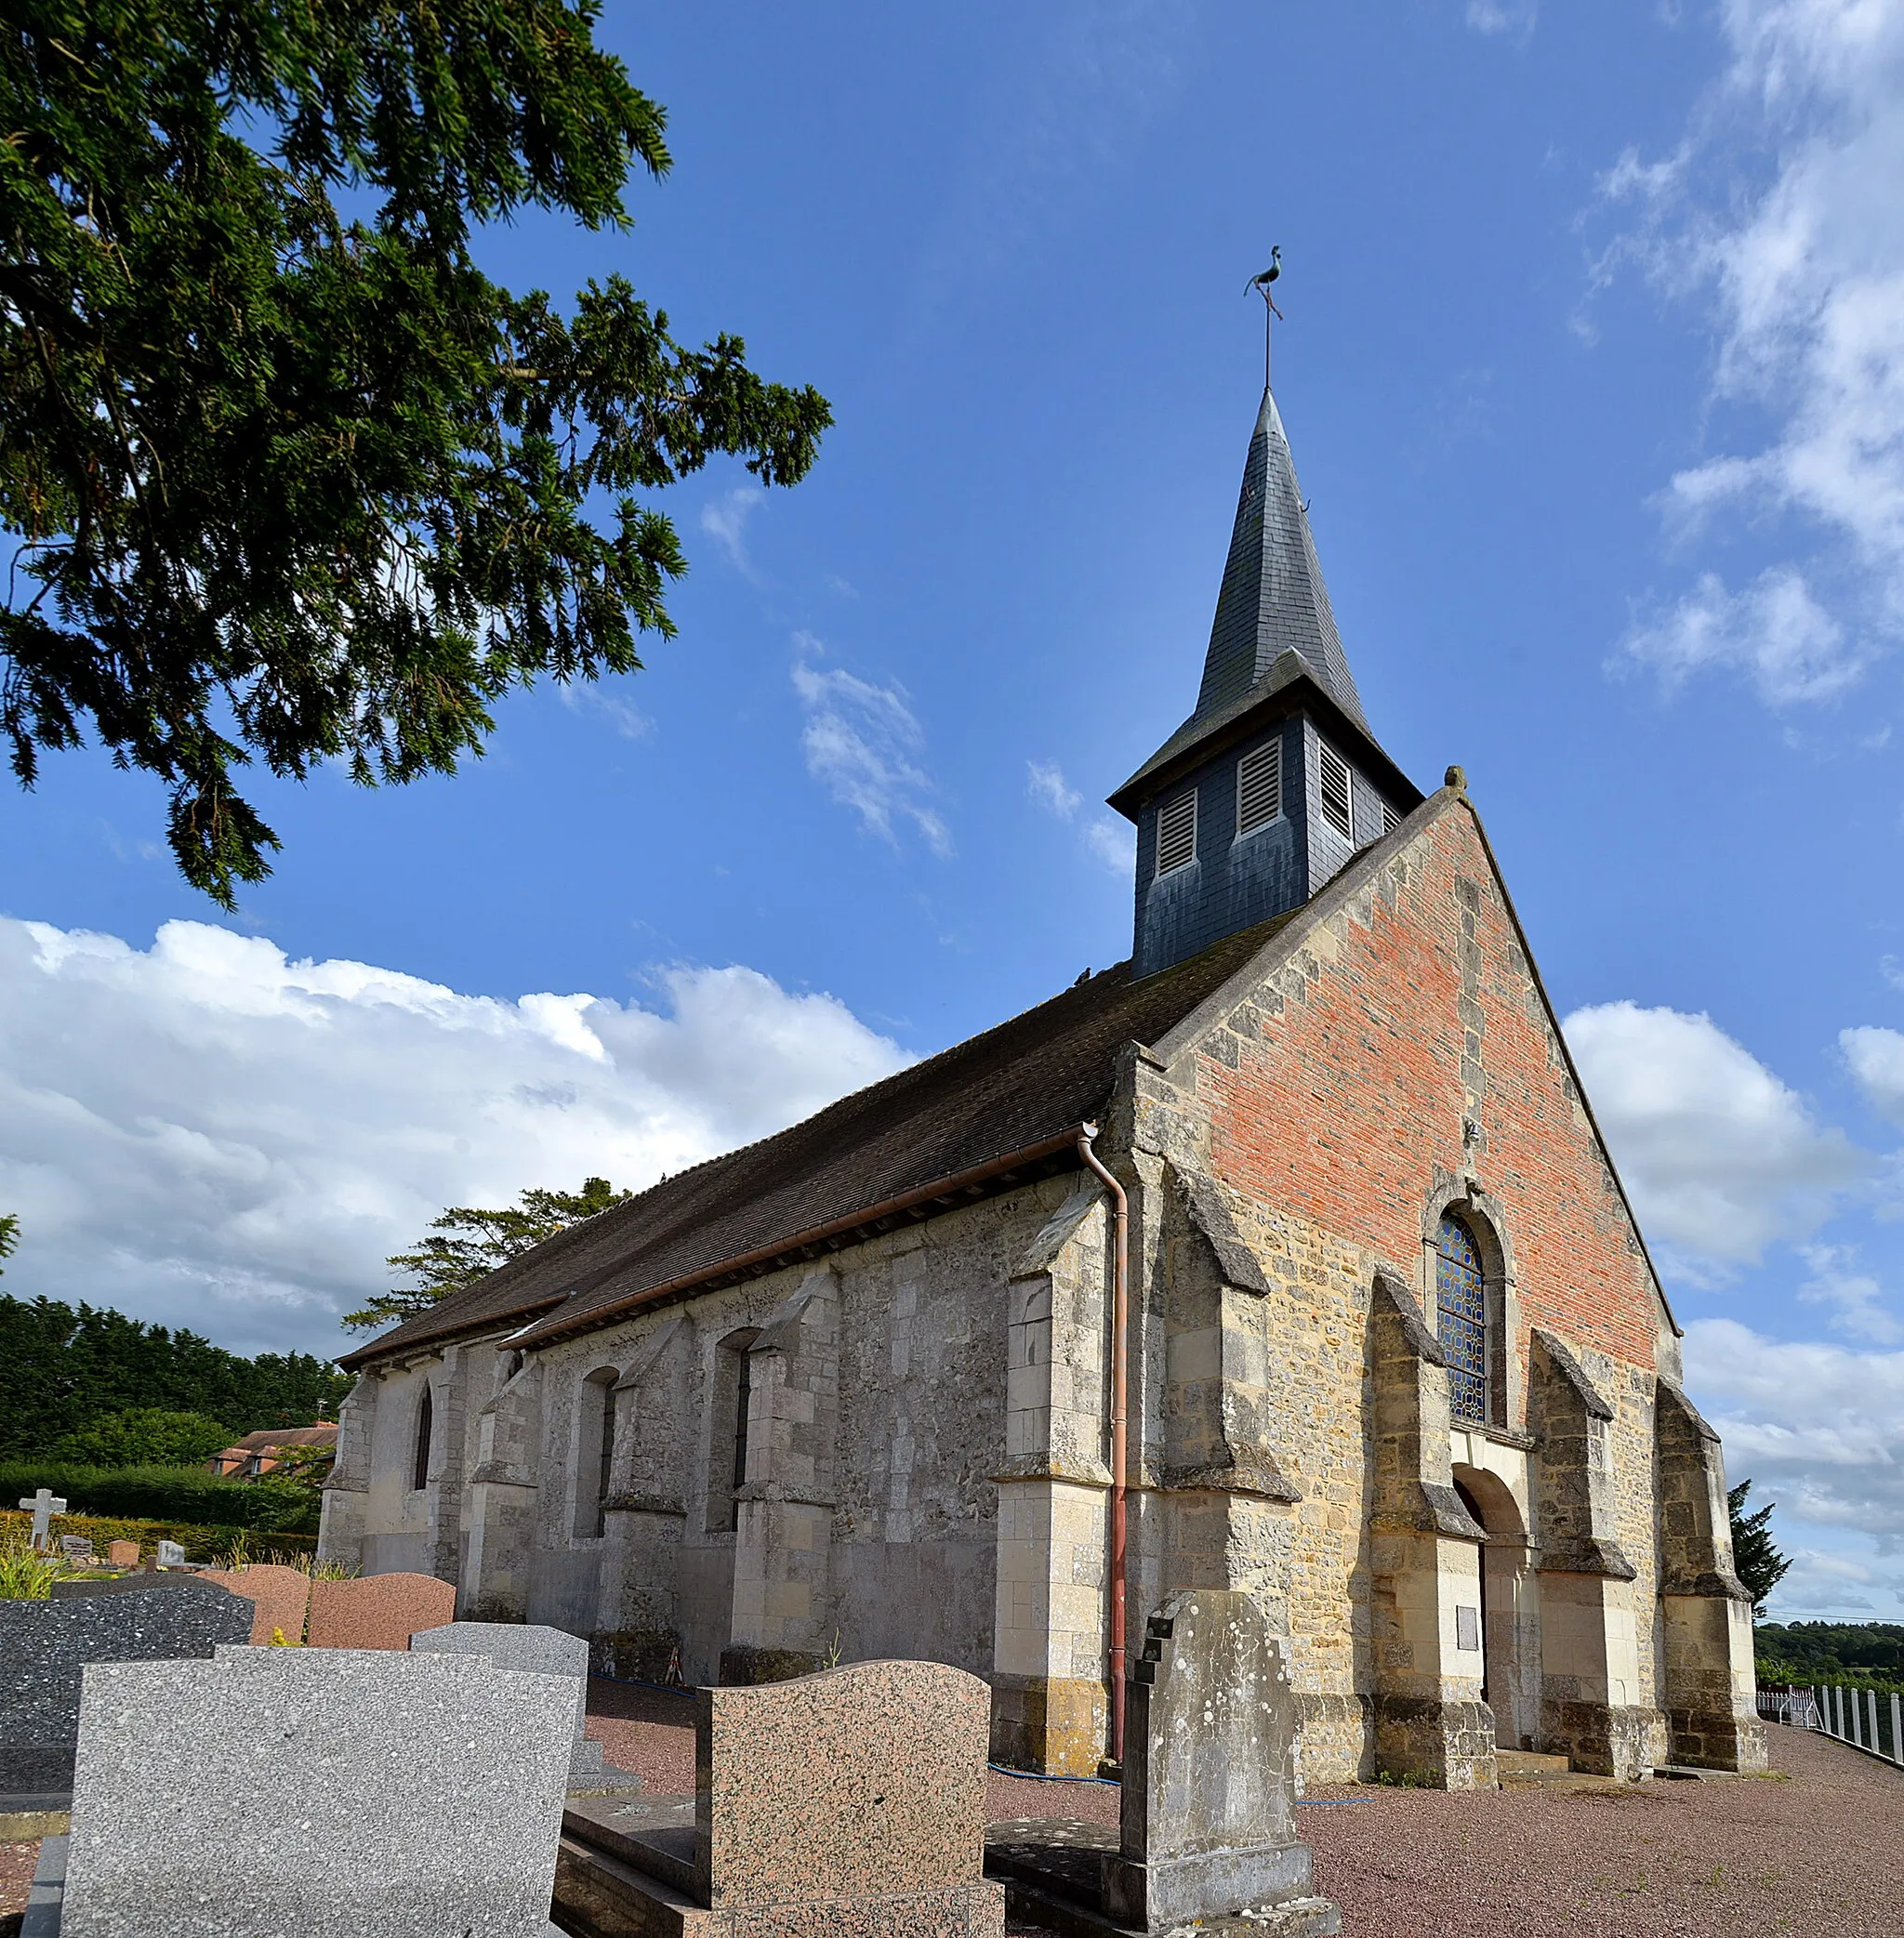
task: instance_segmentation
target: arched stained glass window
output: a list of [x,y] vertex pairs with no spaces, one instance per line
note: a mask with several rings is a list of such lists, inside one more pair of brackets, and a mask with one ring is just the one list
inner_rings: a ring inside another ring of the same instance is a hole
[[1436,1261],[1437,1338],[1447,1361],[1451,1413],[1456,1418],[1486,1420],[1488,1377],[1487,1296],[1480,1256],[1473,1233],[1461,1220],[1450,1216],[1440,1219]]

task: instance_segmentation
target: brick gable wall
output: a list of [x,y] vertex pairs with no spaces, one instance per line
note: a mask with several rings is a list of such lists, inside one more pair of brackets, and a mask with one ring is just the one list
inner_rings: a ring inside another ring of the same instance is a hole
[[1515,1261],[1522,1326],[1515,1355],[1525,1364],[1528,1328],[1545,1327],[1651,1372],[1656,1325],[1664,1323],[1637,1239],[1574,1088],[1472,812],[1458,804],[1435,818],[1382,869],[1376,889],[1330,924],[1255,1003],[1256,1029],[1248,1036],[1227,1032],[1198,1059],[1197,1088],[1210,1117],[1210,1167],[1236,1190],[1395,1261],[1413,1279],[1421,1250],[1423,1205],[1435,1176],[1461,1169],[1464,1118],[1480,1127],[1469,1161],[1481,1189],[1501,1205]]

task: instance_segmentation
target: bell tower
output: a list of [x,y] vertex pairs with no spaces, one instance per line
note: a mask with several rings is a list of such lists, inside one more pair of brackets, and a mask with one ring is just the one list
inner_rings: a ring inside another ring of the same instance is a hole
[[1240,494],[1198,693],[1192,715],[1108,801],[1138,827],[1133,973],[1143,977],[1186,960],[1223,938],[1302,904],[1360,850],[1386,834],[1424,798],[1374,739],[1343,653],[1276,398],[1266,383],[1243,470]]

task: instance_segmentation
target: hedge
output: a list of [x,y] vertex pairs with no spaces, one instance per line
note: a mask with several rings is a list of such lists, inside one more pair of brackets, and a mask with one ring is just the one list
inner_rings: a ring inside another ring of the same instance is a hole
[[[74,1515],[57,1515],[50,1518],[50,1532],[56,1546],[60,1536],[91,1539],[99,1561],[104,1562],[110,1541],[138,1540],[145,1559],[156,1560],[158,1540],[178,1541],[190,1562],[222,1563],[230,1559],[234,1542],[242,1540],[248,1559],[255,1562],[271,1559],[274,1553],[286,1557],[315,1554],[316,1536],[290,1533],[262,1533],[250,1529],[160,1521]],[[0,1545],[27,1538],[33,1522],[30,1514],[15,1510],[0,1511]]]
[[201,1527],[248,1528],[260,1533],[316,1535],[322,1501],[316,1490],[288,1481],[228,1479],[194,1468],[137,1467],[118,1469],[85,1467],[57,1461],[16,1459],[0,1463],[0,1504],[7,1508],[43,1487],[67,1500],[74,1513],[152,1521],[177,1522]]

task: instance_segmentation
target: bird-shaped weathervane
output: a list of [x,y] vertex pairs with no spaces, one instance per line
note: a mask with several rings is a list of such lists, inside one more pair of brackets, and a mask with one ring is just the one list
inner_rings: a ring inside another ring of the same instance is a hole
[[1271,295],[1271,285],[1280,278],[1280,245],[1273,245],[1270,265],[1266,270],[1251,279],[1247,288],[1255,290],[1262,295],[1270,312],[1280,321],[1282,316]]
[[1281,272],[1279,245],[1273,245],[1269,268],[1251,279],[1246,287],[1260,293],[1266,306],[1265,325],[1265,388],[1269,385],[1270,359],[1271,319],[1282,320],[1282,313],[1274,299],[1270,287],[1279,279]]

